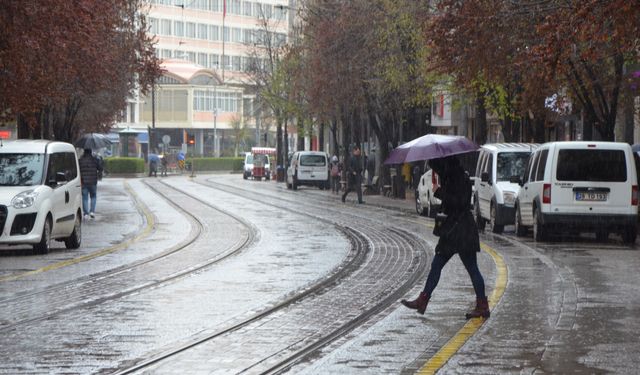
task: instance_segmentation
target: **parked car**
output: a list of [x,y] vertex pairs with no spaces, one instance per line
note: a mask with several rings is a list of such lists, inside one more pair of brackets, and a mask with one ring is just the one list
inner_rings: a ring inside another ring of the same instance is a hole
[[52,240],[64,241],[66,248],[73,249],[80,247],[82,218],[81,203],[81,185],[76,151],[72,144],[42,140],[15,140],[0,142],[0,245],[32,245],[35,251],[41,253],[49,253]]
[[629,145],[625,143],[605,142],[551,142],[540,146],[535,152],[518,182],[521,186],[516,202],[515,218],[517,235],[526,235],[528,227],[532,227],[535,240],[546,240],[551,234],[561,231],[594,232],[599,240],[606,240],[611,232],[619,233],[625,243],[634,243],[637,237],[638,193],[637,173],[633,154]]
[[441,203],[440,199],[434,197],[434,191],[439,185],[439,179],[438,174],[431,169],[428,169],[421,177],[418,185],[417,192],[415,195],[416,211],[419,215],[431,217],[435,217],[436,213],[439,211]]
[[328,156],[325,152],[315,151],[297,151],[291,156],[289,165],[287,169],[286,183],[287,188],[295,190],[301,185],[316,186],[322,189],[327,189],[330,187],[329,176],[329,160]]
[[488,222],[493,233],[502,233],[504,226],[514,224],[515,204],[517,193],[520,187],[517,183],[510,182],[513,176],[520,176],[523,172],[530,154],[539,146],[537,144],[517,143],[496,143],[494,144],[486,144],[481,147],[476,168],[474,182],[475,186],[474,211],[478,228],[482,230]]

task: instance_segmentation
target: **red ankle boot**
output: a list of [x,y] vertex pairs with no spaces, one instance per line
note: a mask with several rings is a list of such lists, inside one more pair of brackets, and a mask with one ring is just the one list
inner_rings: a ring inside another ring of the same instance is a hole
[[487,297],[482,297],[484,298],[477,298],[476,303],[476,305],[475,309],[470,312],[466,314],[466,319],[476,318],[478,317],[489,318],[490,316],[490,312]]
[[421,292],[417,299],[410,301],[405,300],[401,300],[401,303],[405,306],[411,309],[416,309],[418,313],[423,314],[424,314],[430,297],[424,292]]

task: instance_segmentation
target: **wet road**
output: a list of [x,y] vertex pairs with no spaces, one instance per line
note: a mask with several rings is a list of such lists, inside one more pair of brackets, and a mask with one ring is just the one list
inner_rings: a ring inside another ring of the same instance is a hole
[[[436,239],[430,235],[431,220],[415,216],[409,202],[366,196],[367,205],[342,204],[336,195],[309,187],[289,192],[283,184],[242,180],[239,175],[201,175],[194,179],[176,176],[164,179],[107,179],[100,187],[97,219],[84,224],[83,246],[77,251],[65,251],[63,244],[49,255],[24,255],[15,250],[0,250],[0,373],[117,373],[126,371],[156,373],[261,373],[280,370],[295,373],[415,373],[441,349],[460,341],[461,346],[439,362],[440,373],[636,373],[640,360],[640,296],[636,291],[640,281],[640,253],[636,247],[625,247],[615,238],[604,244],[587,238],[574,238],[542,245],[510,235],[481,235],[486,250],[494,250],[506,265],[504,288],[489,320],[477,326],[468,339],[461,339],[465,312],[473,306],[473,292],[465,270],[456,257],[447,266],[425,316],[420,316],[396,303],[403,296],[413,298],[420,291]],[[501,272],[494,257],[483,250],[478,259],[490,294],[496,291]]]

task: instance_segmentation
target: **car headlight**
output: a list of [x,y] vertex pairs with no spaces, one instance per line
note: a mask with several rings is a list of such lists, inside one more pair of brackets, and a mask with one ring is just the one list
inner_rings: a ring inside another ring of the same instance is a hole
[[19,209],[23,208],[27,208],[33,205],[38,194],[35,190],[29,190],[21,193],[17,195],[12,199],[11,203],[13,207]]
[[503,200],[505,205],[508,206],[513,206],[515,205],[516,195],[514,192],[510,192],[506,191],[507,192],[503,192]]

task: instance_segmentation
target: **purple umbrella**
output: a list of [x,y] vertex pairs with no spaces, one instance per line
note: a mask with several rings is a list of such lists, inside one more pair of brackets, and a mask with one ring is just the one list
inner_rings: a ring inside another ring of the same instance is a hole
[[397,164],[439,158],[473,151],[479,148],[474,142],[463,136],[456,136],[432,134],[428,134],[401,145],[392,150],[389,157],[385,160],[384,164]]

